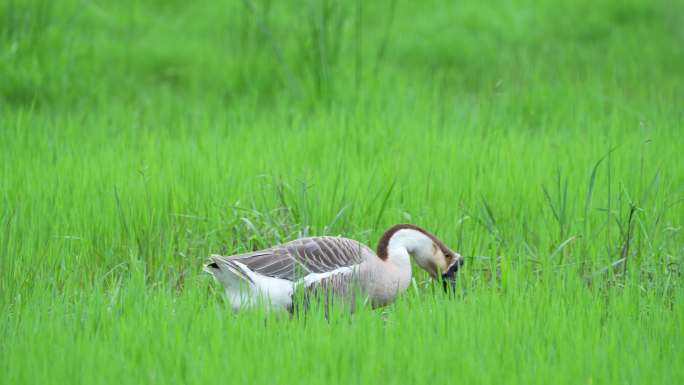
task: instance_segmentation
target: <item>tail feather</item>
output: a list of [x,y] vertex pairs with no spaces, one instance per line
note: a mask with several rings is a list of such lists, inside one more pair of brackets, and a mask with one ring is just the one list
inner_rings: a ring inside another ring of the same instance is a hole
[[216,255],[211,255],[204,266],[204,271],[205,271],[211,274],[227,286],[237,278],[237,284],[240,281],[244,281],[254,285],[253,281],[249,276],[241,267],[241,266],[227,257]]

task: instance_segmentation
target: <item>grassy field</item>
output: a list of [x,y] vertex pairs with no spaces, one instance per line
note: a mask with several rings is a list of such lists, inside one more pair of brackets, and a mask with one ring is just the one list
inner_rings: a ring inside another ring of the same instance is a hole
[[[5,0],[0,3],[0,384],[212,384],[409,384],[684,384],[684,12],[684,3],[666,0],[492,1],[263,1],[135,1]],[[374,244],[385,227],[401,222],[415,223],[433,231],[467,259],[456,299],[444,296],[418,271],[412,288],[391,307],[325,318],[320,310],[295,319],[251,311],[231,314],[218,284],[200,270],[208,253],[232,254],[305,235],[340,234]]]

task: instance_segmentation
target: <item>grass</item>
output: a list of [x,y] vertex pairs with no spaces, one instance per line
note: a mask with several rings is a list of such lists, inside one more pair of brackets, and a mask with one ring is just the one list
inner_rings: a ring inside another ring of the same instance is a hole
[[[674,2],[637,0],[560,3],[550,1],[428,2],[421,6],[391,0],[386,2],[159,1],[135,2],[8,0],[0,9],[0,383],[332,383],[503,383],[670,384],[684,381],[683,304],[684,135],[684,8]],[[422,272],[416,272],[416,283],[393,306],[325,319],[320,310],[297,320],[250,311],[232,315],[217,284],[201,272],[201,263],[209,253],[234,253],[309,234],[341,234],[373,244],[386,226],[407,221],[429,228],[467,258],[456,300],[435,292]]]

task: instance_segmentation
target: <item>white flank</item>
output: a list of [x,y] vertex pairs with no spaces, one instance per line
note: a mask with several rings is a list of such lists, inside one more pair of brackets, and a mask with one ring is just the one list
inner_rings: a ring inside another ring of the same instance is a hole
[[354,269],[357,265],[353,266],[341,267],[328,272],[320,273],[311,273],[303,277],[303,282],[306,287],[310,286],[315,283],[334,275],[341,274],[349,274],[353,273]]
[[[255,273],[242,263],[236,261],[234,262],[238,267],[241,272],[236,272],[224,265],[222,269],[218,269],[206,267],[203,269],[212,274],[218,281],[222,283],[225,289],[225,293],[230,303],[233,310],[237,311],[244,307],[253,306],[257,304],[263,304],[268,309],[272,308],[285,310],[291,306],[291,297],[293,290],[292,282],[288,280],[264,276],[260,274]],[[247,276],[252,282],[245,280],[243,276]]]
[[[258,303],[258,301],[266,301],[265,305],[279,308],[286,309],[290,307],[292,302],[293,284],[290,280],[265,276],[254,272],[245,265],[236,261],[234,263],[239,266],[244,273],[255,283],[250,286],[250,290],[248,302],[251,305]],[[244,298],[239,298],[241,303],[244,304]]]

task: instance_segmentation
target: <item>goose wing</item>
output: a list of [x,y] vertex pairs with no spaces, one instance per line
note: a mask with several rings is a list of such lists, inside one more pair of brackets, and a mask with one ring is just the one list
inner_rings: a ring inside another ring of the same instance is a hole
[[239,262],[254,272],[269,277],[285,279],[293,281],[313,273],[329,273],[341,268],[348,267],[361,263],[368,253],[374,253],[368,247],[357,241],[340,237],[321,236],[304,238],[299,239],[263,250],[231,256],[221,257],[213,257],[229,262]]

